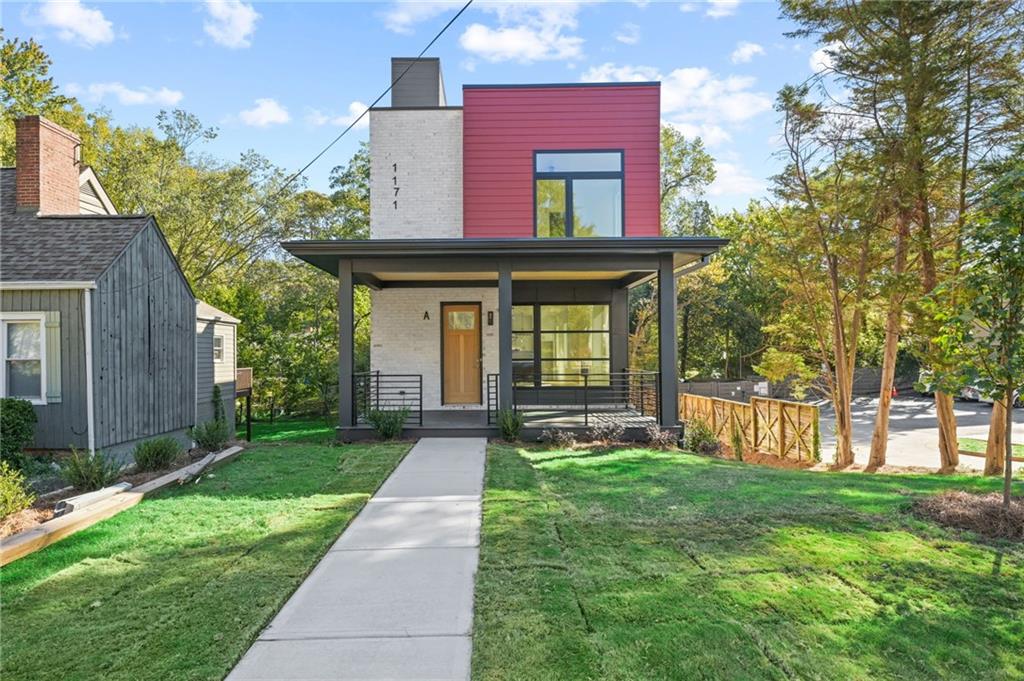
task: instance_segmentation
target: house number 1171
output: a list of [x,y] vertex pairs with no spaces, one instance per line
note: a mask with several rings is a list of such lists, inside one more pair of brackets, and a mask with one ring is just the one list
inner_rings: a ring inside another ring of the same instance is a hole
[[393,185],[394,195],[393,206],[396,211],[398,207],[397,195],[398,196],[400,188],[398,185],[397,176],[397,163],[393,163]]

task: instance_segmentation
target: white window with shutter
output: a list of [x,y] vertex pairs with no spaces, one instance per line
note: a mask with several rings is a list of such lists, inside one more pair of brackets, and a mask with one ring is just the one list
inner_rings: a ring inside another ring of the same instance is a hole
[[[22,398],[38,405],[46,405],[50,393],[48,381],[47,342],[49,312],[5,312],[0,314],[0,354],[3,360],[0,370],[0,393],[3,397]],[[59,318],[57,322],[59,336]]]

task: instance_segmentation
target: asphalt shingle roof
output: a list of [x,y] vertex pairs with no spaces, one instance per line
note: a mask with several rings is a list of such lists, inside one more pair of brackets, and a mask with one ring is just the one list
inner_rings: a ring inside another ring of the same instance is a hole
[[39,217],[32,214],[16,212],[14,202],[15,168],[2,168],[0,172],[0,282],[39,281],[95,281],[124,250],[132,239],[153,219],[149,216],[51,216]]

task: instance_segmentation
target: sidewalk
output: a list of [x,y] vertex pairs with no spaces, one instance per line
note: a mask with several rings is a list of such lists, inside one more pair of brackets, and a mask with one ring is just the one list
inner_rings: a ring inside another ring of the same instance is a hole
[[303,679],[469,679],[474,579],[478,559],[481,501],[486,443],[484,438],[426,438],[419,441],[267,627],[228,677],[228,681]]

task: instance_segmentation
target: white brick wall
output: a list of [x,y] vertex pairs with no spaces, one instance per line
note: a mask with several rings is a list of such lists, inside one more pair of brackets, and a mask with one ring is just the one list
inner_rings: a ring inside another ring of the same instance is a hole
[[371,194],[370,233],[373,239],[419,238],[459,238],[463,237],[462,154],[462,109],[417,109],[413,110],[371,110],[370,116]]
[[[486,407],[486,374],[498,373],[498,339],[497,288],[392,288],[372,292],[370,368],[386,373],[423,375],[424,409],[478,409]],[[440,306],[442,302],[481,302],[482,352],[483,356],[482,387],[483,404],[479,405],[441,405],[441,333]],[[487,326],[487,311],[493,311],[495,322],[493,326]],[[424,319],[424,312],[429,313],[429,319]]]

